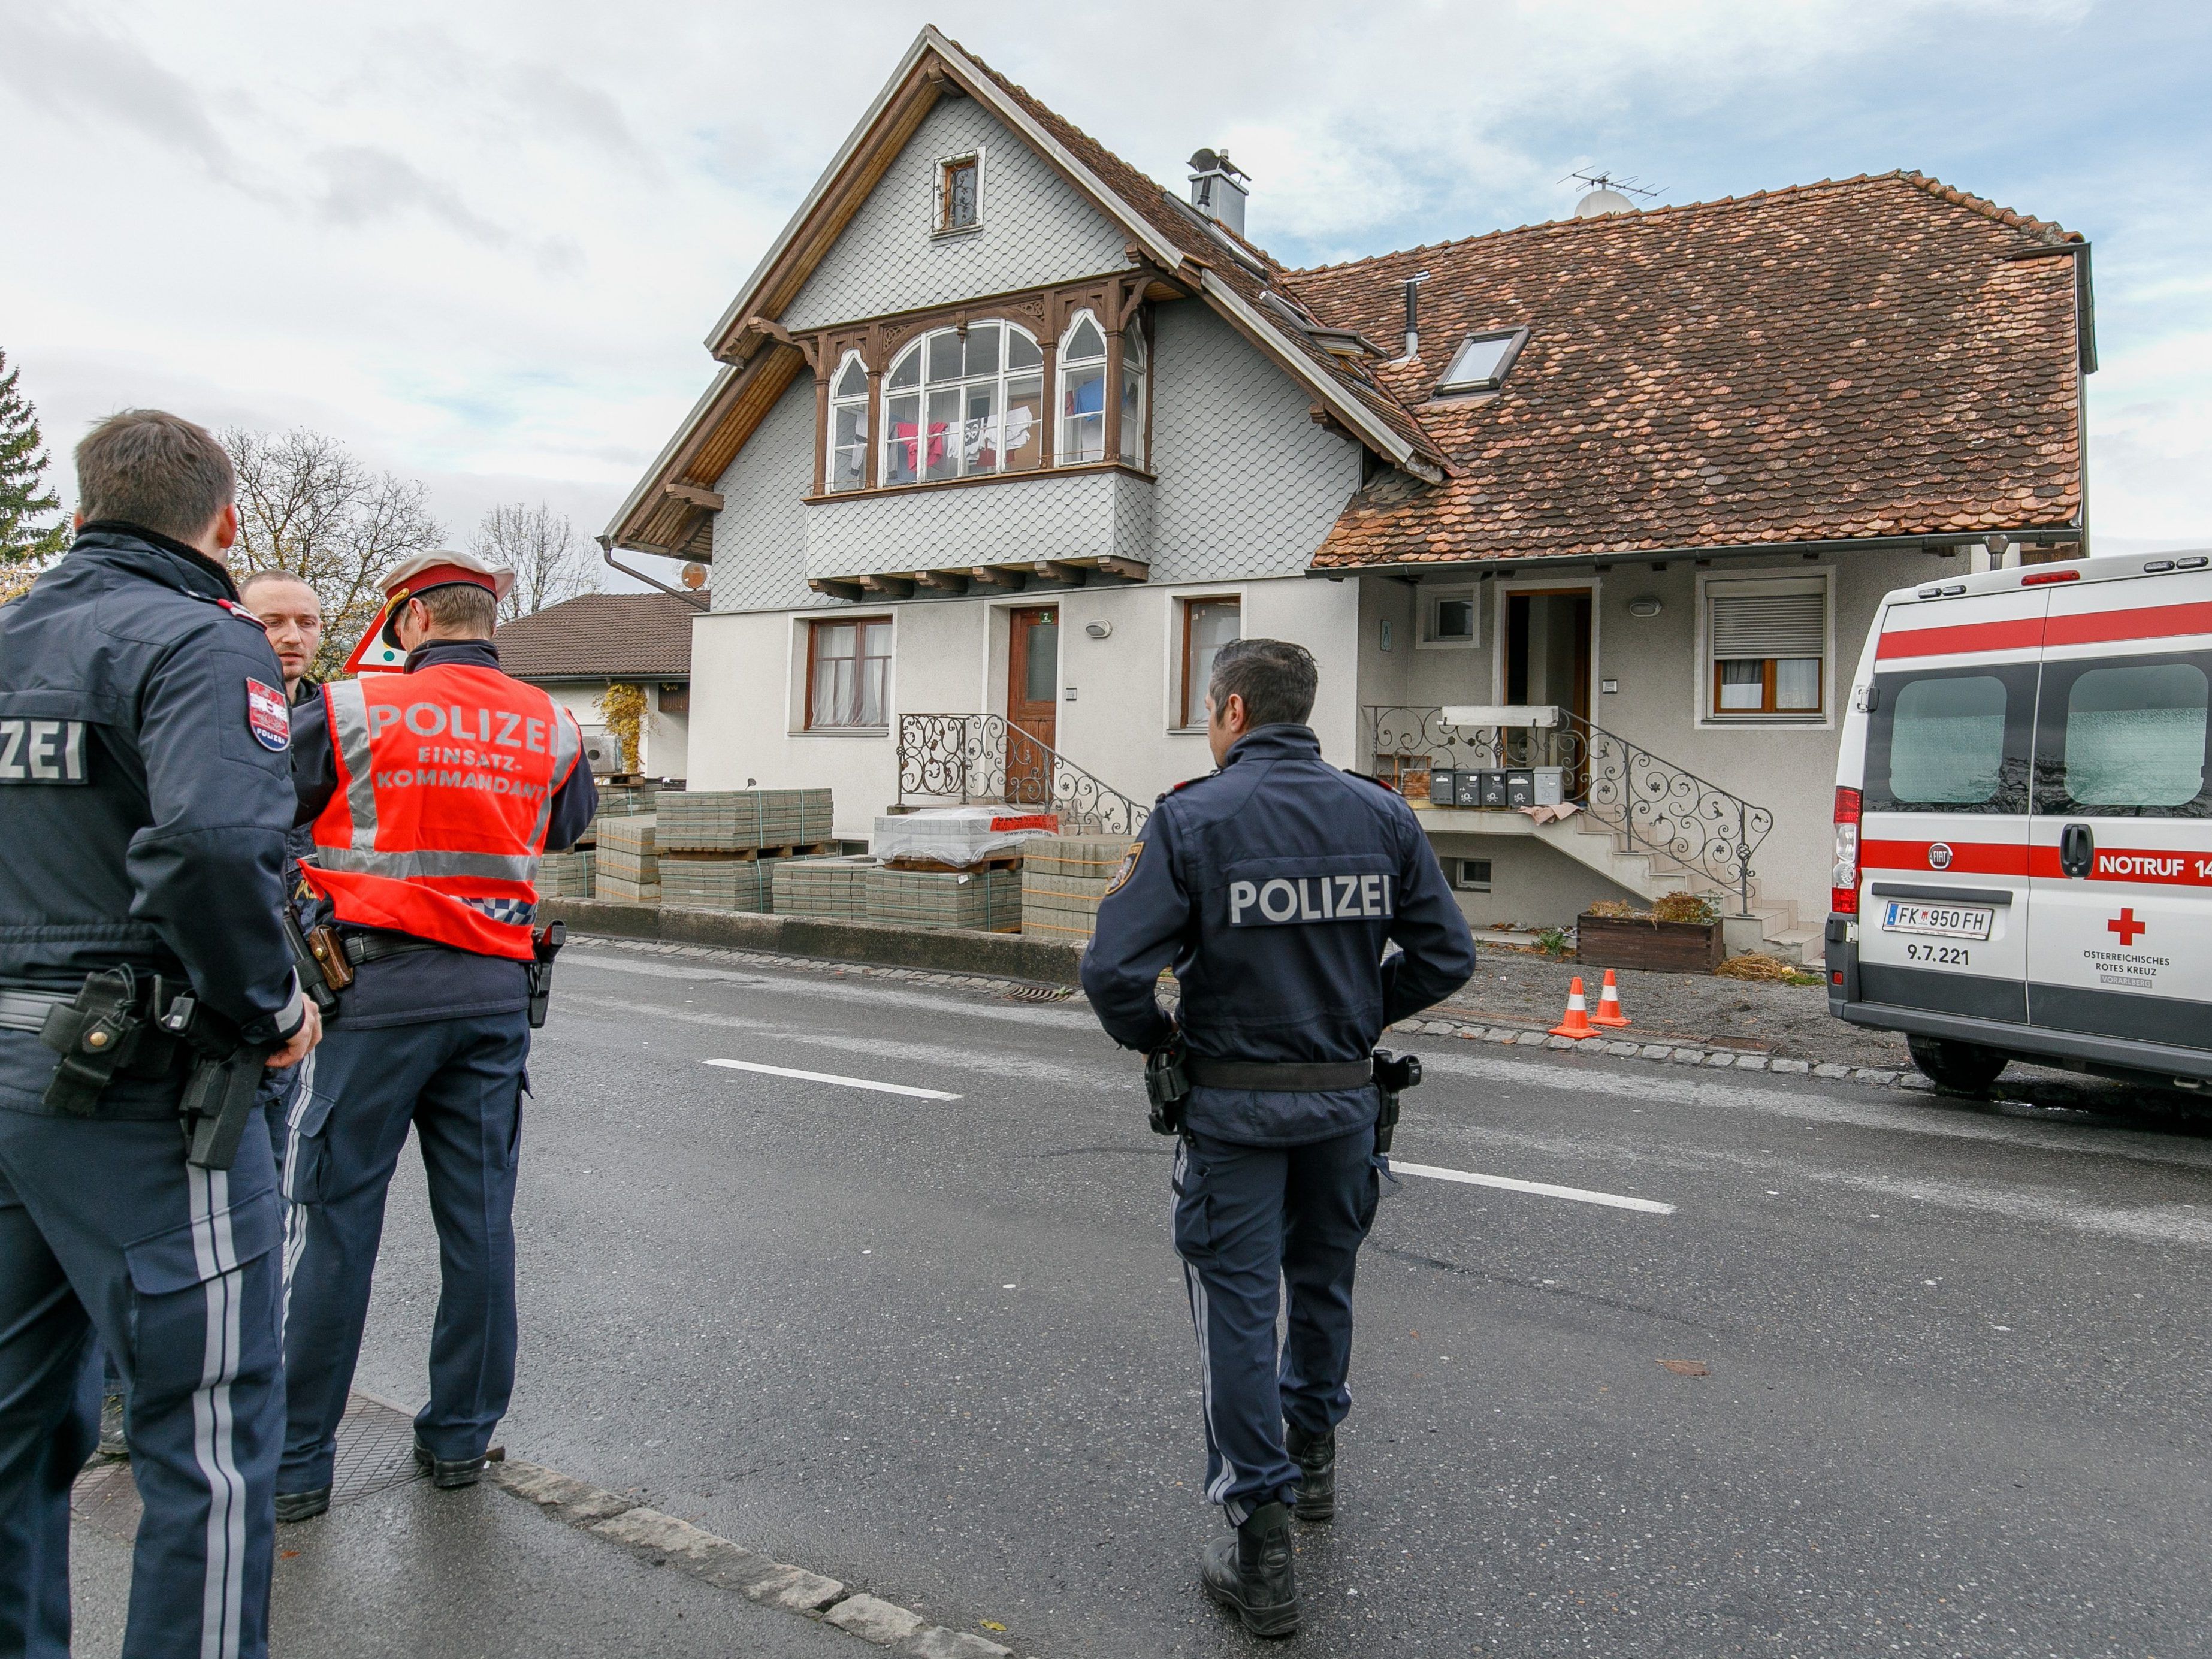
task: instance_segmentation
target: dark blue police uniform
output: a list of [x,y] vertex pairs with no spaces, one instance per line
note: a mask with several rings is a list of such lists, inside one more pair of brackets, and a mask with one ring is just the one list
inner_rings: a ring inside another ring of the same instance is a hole
[[95,1328],[128,1384],[134,1472],[143,1501],[125,1655],[264,1655],[282,1400],[276,1330],[282,1212],[267,1138],[249,1132],[228,1171],[191,1166],[178,1113],[187,1061],[179,1045],[148,1042],[82,1112],[59,1110],[44,1099],[58,1058],[36,1035],[47,1006],[73,998],[88,974],[127,967],[149,996],[184,988],[238,1025],[246,1041],[272,1048],[298,1028],[305,1012],[277,916],[292,801],[276,656],[220,568],[183,544],[125,525],[90,525],[26,598],[0,609],[0,1652],[60,1656],[69,1651],[68,1489],[91,1443],[90,1335]]
[[[529,1040],[527,969],[523,963],[441,946],[362,963],[317,1058],[316,1070],[292,1106],[284,1173],[289,1200],[284,1333],[289,1420],[278,1491],[307,1494],[331,1486],[336,1439],[364,1328],[388,1187],[411,1124],[418,1136],[441,1249],[441,1286],[430,1346],[430,1399],[415,1419],[417,1443],[440,1462],[479,1457],[509,1403],[517,1343],[512,1218]],[[300,708],[294,743],[301,823],[313,822],[337,788],[337,768],[323,703]],[[571,846],[589,826],[598,799],[588,765],[579,764],[550,801],[546,847]],[[430,641],[409,655],[409,671],[442,662],[498,668],[490,641]]]
[[[1285,1448],[1285,1422],[1310,1439],[1328,1434],[1347,1413],[1354,1258],[1373,1221],[1385,1162],[1374,1151],[1380,1096],[1374,1086],[1269,1088],[1267,1072],[1237,1067],[1352,1066],[1368,1060],[1383,1029],[1448,995],[1474,972],[1474,940],[1424,834],[1405,801],[1380,784],[1327,765],[1308,726],[1278,723],[1252,729],[1232,747],[1221,770],[1162,797],[1099,915],[1082,968],[1083,985],[1107,1032],[1123,1046],[1148,1052],[1168,1043],[1176,1027],[1155,1000],[1158,971],[1173,964],[1193,1084],[1174,1168],[1174,1240],[1183,1260],[1204,1374],[1202,1397],[1209,1457],[1206,1492],[1240,1526],[1256,1507],[1294,1493],[1300,1472]],[[1288,1336],[1277,1354],[1278,1278],[1289,1286]]]

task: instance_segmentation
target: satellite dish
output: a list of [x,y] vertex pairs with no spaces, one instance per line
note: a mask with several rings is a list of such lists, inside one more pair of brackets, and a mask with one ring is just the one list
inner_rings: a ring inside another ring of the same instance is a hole
[[707,572],[703,564],[691,561],[682,567],[681,579],[686,588],[696,591],[704,586],[707,577]]
[[1591,191],[1580,198],[1576,206],[1575,217],[1587,218],[1635,210],[1634,204],[1627,197],[1612,189],[1601,187]]
[[1220,166],[1221,158],[1211,148],[1202,148],[1196,151],[1189,160],[1189,165],[1193,170],[1202,173],[1214,171]]

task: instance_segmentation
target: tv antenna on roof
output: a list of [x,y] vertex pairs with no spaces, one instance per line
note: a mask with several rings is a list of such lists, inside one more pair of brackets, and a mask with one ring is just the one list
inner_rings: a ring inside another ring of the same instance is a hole
[[1630,197],[1654,198],[1660,193],[1657,189],[1640,186],[1632,175],[1617,178],[1603,171],[1576,170],[1558,182],[1565,182],[1571,179],[1589,187],[1576,205],[1576,217],[1588,217],[1636,210],[1636,204]]

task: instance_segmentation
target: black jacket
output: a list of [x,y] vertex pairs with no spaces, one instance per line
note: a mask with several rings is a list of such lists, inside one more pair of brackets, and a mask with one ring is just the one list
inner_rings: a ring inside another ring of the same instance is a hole
[[[298,1027],[303,1010],[277,914],[284,895],[285,841],[293,814],[282,676],[274,650],[219,567],[185,545],[127,525],[88,525],[64,560],[20,600],[0,608],[0,988],[73,991],[88,972],[121,965],[191,982],[196,995],[240,1025],[249,1041],[271,1045]],[[39,1046],[15,1043],[0,1062],[0,1102],[43,1091],[53,1056]]]
[[[1469,979],[1476,961],[1471,933],[1412,810],[1388,787],[1327,764],[1309,727],[1280,723],[1255,728],[1235,744],[1222,770],[1163,795],[1115,886],[1100,903],[1096,933],[1082,961],[1082,983],[1107,1032],[1123,1046],[1148,1050],[1165,1042],[1173,1027],[1154,997],[1158,973],[1171,963],[1182,993],[1180,1019],[1192,1053],[1231,1060],[1343,1063],[1367,1059],[1385,1026],[1440,1000]],[[1297,1144],[1345,1132],[1373,1117],[1372,1092],[1291,1093],[1196,1088],[1186,1117],[1194,1129],[1245,1144]]]

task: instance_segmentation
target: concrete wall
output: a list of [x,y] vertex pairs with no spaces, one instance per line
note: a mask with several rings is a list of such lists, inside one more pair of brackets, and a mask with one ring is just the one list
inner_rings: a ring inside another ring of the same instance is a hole
[[1525,836],[1441,835],[1431,838],[1440,859],[1469,857],[1492,861],[1492,888],[1488,893],[1455,890],[1455,896],[1474,927],[1512,924],[1524,927],[1568,927],[1590,903],[1601,900],[1641,901],[1638,896],[1540,842]]
[[[1809,561],[1785,551],[1775,556],[1716,560],[1702,571],[1690,560],[1673,559],[1663,572],[1625,557],[1603,574],[1515,578],[1508,573],[1473,585],[1480,599],[1476,641],[1472,647],[1425,644],[1419,639],[1426,598],[1463,585],[1439,576],[1417,589],[1379,577],[1361,581],[1359,665],[1363,704],[1438,705],[1502,701],[1502,595],[1516,586],[1595,586],[1596,679],[1617,681],[1617,692],[1592,694],[1593,720],[1604,729],[1775,814],[1775,827],[1754,853],[1752,863],[1765,897],[1794,899],[1805,926],[1825,916],[1832,848],[1832,806],[1840,714],[1863,641],[1884,592],[1936,577],[1964,574],[1964,560],[1910,551],[1856,553]],[[1821,572],[1832,582],[1826,712],[1819,720],[1733,721],[1711,717],[1700,615],[1700,578],[1711,580],[1804,576]],[[1660,600],[1659,615],[1644,619],[1629,615],[1630,602],[1645,596]],[[1392,649],[1382,650],[1382,623],[1391,623]]]
[[[1006,293],[1125,269],[1127,234],[981,106],[965,97],[951,97],[934,106],[780,320],[789,329],[804,330],[952,301],[969,296]],[[981,228],[951,235],[933,235],[937,162],[981,148],[984,155]]]

